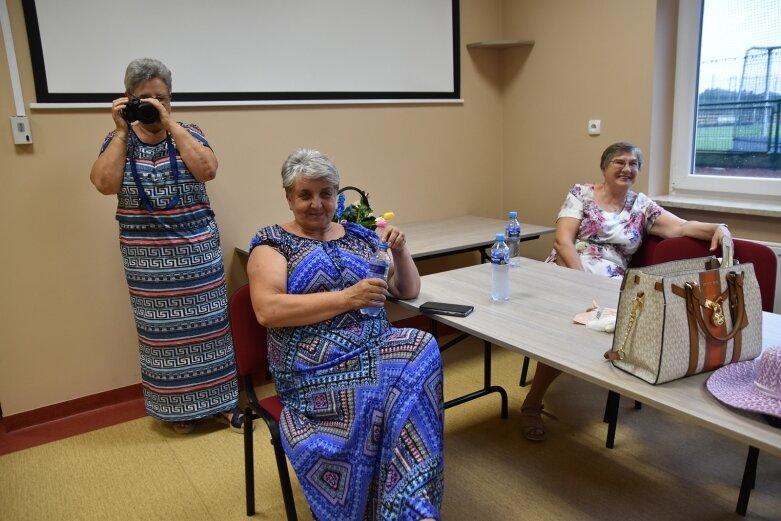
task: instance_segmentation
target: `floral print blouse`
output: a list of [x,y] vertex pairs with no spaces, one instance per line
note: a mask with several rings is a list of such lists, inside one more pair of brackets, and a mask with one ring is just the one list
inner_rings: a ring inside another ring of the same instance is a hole
[[[662,213],[663,209],[645,194],[629,191],[625,200],[625,207],[619,212],[610,212],[602,209],[595,203],[594,184],[574,184],[570,190],[557,218],[568,217],[580,220],[579,230],[576,238],[575,245],[585,271],[612,277],[622,277],[633,255],[639,248],[644,234],[649,232],[658,216]],[[555,262],[557,255],[554,249],[545,262]]]

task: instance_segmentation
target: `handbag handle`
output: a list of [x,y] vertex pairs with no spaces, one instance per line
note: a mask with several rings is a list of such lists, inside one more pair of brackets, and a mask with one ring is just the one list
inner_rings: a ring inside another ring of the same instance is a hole
[[644,300],[644,292],[640,291],[632,301],[626,333],[618,351],[613,351],[611,350],[604,353],[603,357],[609,361],[623,360],[625,356],[625,348],[634,328],[636,322],[643,308]]
[[722,258],[721,267],[725,267],[728,268],[734,266],[734,246],[732,236],[728,237],[722,236]]
[[[743,291],[739,289],[735,291],[735,305],[737,312],[733,324],[733,329],[724,336],[721,336],[710,331],[705,322],[703,315],[702,308],[705,307],[711,309],[714,313],[719,313],[723,314],[720,303],[724,301],[722,296],[715,302],[706,299],[704,306],[701,302],[701,298],[699,285],[692,283],[686,283],[686,294],[690,304],[689,308],[694,314],[701,331],[706,335],[716,340],[723,341],[727,341],[733,339],[745,325],[745,304]],[[737,280],[737,274],[730,272],[727,277]],[[731,294],[733,285],[729,284]],[[738,282],[737,287],[743,286]]]

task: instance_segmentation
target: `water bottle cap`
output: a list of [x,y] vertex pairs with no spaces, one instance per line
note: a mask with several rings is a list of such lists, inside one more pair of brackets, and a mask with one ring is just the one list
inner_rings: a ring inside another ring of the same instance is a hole
[[387,250],[389,246],[387,242],[381,240],[379,246],[380,250]]
[[496,236],[496,241],[504,241],[505,239],[505,235],[502,233],[497,233]]
[[509,218],[513,219],[517,219],[517,211],[510,211],[509,214]]

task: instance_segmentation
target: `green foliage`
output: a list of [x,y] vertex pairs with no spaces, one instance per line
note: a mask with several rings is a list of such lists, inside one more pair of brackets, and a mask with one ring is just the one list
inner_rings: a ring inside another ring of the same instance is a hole
[[359,202],[347,206],[340,220],[334,217],[334,221],[344,221],[353,222],[371,230],[376,230],[376,222],[371,207],[366,206]]
[[[376,220],[368,200],[368,194],[358,189],[351,187],[346,187],[338,194],[337,208],[333,220],[335,222],[341,222],[345,221],[359,224],[364,227],[372,230],[376,230]],[[360,194],[360,199],[345,208],[345,194],[344,190],[354,190]]]

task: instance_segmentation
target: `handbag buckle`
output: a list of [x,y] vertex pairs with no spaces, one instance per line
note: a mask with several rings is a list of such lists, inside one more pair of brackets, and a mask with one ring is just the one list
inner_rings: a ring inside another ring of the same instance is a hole
[[712,301],[707,298],[704,303],[704,307],[711,310],[712,312],[710,319],[712,324],[717,327],[723,325],[725,321],[724,314],[720,305],[724,297],[719,297],[716,301]]

